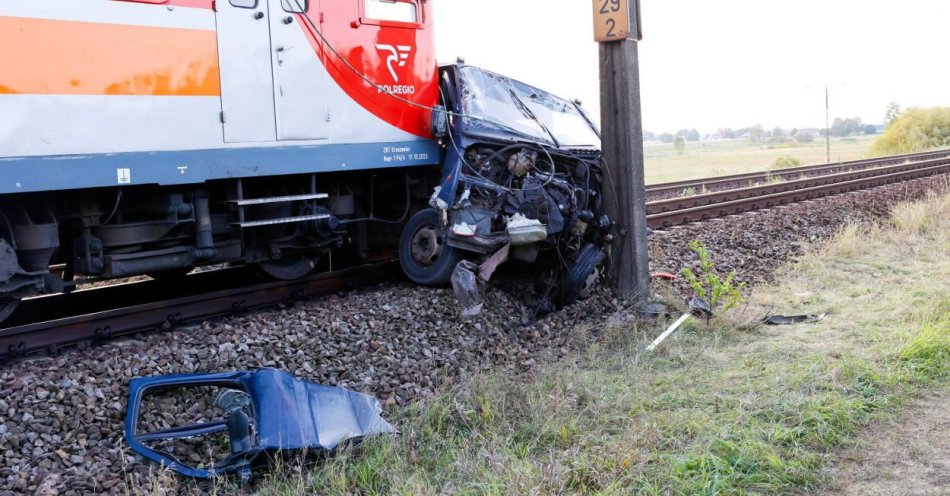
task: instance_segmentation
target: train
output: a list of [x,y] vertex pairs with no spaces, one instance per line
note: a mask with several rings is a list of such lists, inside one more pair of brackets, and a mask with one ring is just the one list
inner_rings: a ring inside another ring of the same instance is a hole
[[246,265],[264,277],[287,281],[307,276],[335,252],[363,261],[391,249],[409,279],[422,285],[444,285],[467,271],[483,283],[502,262],[541,264],[546,298],[556,307],[582,296],[600,277],[616,226],[603,213],[604,169],[598,128],[579,104],[513,79],[458,61],[440,66],[435,59],[433,0],[6,0],[0,4],[0,322],[14,311],[22,298],[73,290],[78,279],[106,280],[141,275],[173,280],[200,266]]

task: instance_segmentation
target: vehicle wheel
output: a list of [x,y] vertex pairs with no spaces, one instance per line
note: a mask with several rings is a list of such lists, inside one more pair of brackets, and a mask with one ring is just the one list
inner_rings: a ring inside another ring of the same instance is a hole
[[417,213],[412,217],[404,228],[399,243],[399,258],[401,267],[408,278],[418,284],[429,286],[436,286],[443,285],[449,281],[455,267],[462,258],[462,251],[446,244],[441,223],[440,213],[436,209],[428,208]]
[[564,276],[562,298],[562,306],[569,305],[577,301],[579,297],[587,297],[599,278],[599,268],[607,256],[603,250],[595,244],[586,244],[579,252],[569,272]]
[[251,264],[251,269],[260,276],[271,279],[286,281],[298,279],[308,275],[316,266],[320,256],[307,254],[305,255],[288,255],[276,260],[269,260]]

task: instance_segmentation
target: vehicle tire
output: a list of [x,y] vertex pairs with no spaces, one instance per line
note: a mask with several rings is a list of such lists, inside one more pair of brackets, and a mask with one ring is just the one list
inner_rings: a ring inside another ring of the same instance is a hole
[[446,244],[439,211],[431,208],[427,208],[416,213],[408,222],[402,232],[399,243],[399,256],[400,264],[406,276],[415,283],[427,286],[440,286],[446,284],[450,279],[455,267],[462,258],[462,251]]
[[582,247],[569,271],[564,277],[562,288],[562,306],[569,305],[577,301],[588,286],[592,278],[596,276],[596,272],[599,266],[604,262],[606,255],[603,249],[593,244],[587,244]]

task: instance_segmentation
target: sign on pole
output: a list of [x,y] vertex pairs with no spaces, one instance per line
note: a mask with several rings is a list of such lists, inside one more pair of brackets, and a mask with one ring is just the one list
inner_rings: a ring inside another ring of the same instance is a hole
[[608,184],[604,191],[604,205],[606,213],[615,223],[615,233],[611,245],[608,279],[621,297],[632,299],[637,307],[643,307],[651,295],[649,276],[648,230],[646,214],[641,112],[639,86],[638,41],[641,37],[639,9],[639,0],[594,0],[595,39],[600,43],[601,118],[602,147]]
[[593,0],[594,22],[595,42],[608,42],[629,39],[642,40],[640,26],[639,1],[623,0]]

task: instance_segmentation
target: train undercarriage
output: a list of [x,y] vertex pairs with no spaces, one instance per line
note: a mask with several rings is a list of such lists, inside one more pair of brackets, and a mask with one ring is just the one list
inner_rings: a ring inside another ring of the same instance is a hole
[[14,311],[20,298],[72,290],[79,279],[105,280],[141,275],[162,278],[181,277],[195,267],[225,264],[248,264],[265,277],[290,281],[311,272],[321,257],[333,249],[346,248],[348,254],[364,258],[377,249],[394,246],[400,234],[400,224],[427,201],[437,173],[430,168],[392,169],[370,173],[320,174],[217,181],[198,186],[178,188],[143,186],[24,195],[6,198],[0,208],[0,321]]

